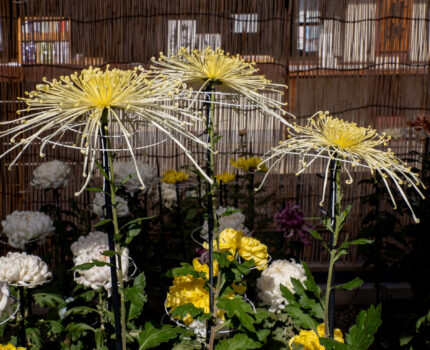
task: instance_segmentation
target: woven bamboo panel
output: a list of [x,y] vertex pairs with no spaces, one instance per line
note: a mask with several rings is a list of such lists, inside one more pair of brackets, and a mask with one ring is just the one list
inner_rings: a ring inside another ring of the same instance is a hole
[[[296,115],[300,124],[318,110],[330,110],[334,115],[364,126],[372,125],[379,130],[398,128],[405,130],[404,136],[390,145],[401,156],[407,156],[410,151],[422,151],[422,140],[407,127],[407,122],[419,115],[430,113],[430,81],[429,0],[412,1],[402,8],[400,0],[363,1],[351,0],[330,1],[326,0],[146,0],[111,0],[97,1],[75,0],[28,0],[20,2],[1,1],[0,7],[0,120],[12,120],[20,105],[16,98],[31,90],[44,76],[49,79],[74,72],[90,65],[104,67],[108,64],[124,68],[140,64],[149,67],[151,57],[180,47],[203,48],[207,45],[220,46],[228,52],[242,54],[245,58],[256,61],[261,72],[276,82],[288,84],[289,88],[285,96],[289,111]],[[247,148],[261,156],[286,134],[279,122],[253,109],[237,115],[234,108],[224,107],[216,110],[216,126],[223,137],[218,146],[216,172],[231,171],[230,158],[237,156],[240,142],[238,130],[247,129]],[[324,162],[318,162],[302,176],[295,176],[299,161],[292,156],[285,159],[277,173],[269,178],[265,188],[273,197],[271,207],[264,210],[267,216],[273,215],[286,200],[299,204],[308,216],[319,216],[323,180],[315,174],[323,172]],[[42,205],[53,201],[52,193],[35,190],[29,186],[33,170],[42,161],[38,155],[38,146],[30,147],[11,172],[6,168],[17,152],[8,155],[0,161],[1,188],[0,211],[2,219],[13,210],[38,210]],[[26,31],[25,20],[40,23],[54,18],[70,22],[69,62],[63,63],[37,63],[37,51],[34,63],[19,64],[26,49],[31,50],[22,40],[24,29],[26,40],[35,43],[41,36],[40,29]],[[188,158],[171,142],[167,141],[138,154],[138,158],[160,167],[160,172],[189,164]],[[49,150],[44,160],[60,159],[72,166],[74,181],[60,194],[60,202],[65,208],[82,183],[82,158],[78,152],[64,147]],[[348,229],[353,236],[357,233],[368,208],[360,205],[360,198],[372,189],[356,183],[370,175],[354,170],[354,184],[345,187],[345,201],[355,201]],[[149,127],[143,128],[132,142],[136,146],[162,141],[165,137]],[[305,249],[305,260],[317,262],[326,260],[317,245]],[[0,153],[9,148],[7,139],[0,139]],[[356,263],[361,259],[353,252],[345,263]],[[193,145],[200,162],[204,165],[204,154]],[[87,194],[78,198],[85,206],[90,201]],[[118,159],[128,158],[128,152],[119,152]],[[201,132],[203,127],[197,126],[195,132]]]

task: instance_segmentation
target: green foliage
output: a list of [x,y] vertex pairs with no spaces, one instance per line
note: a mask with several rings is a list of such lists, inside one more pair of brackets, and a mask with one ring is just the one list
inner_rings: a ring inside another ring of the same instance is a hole
[[227,314],[230,318],[237,317],[243,327],[252,332],[256,332],[254,325],[256,322],[254,315],[255,313],[250,304],[245,301],[241,296],[236,296],[232,299],[223,299],[218,301],[218,307],[226,311]]
[[241,333],[242,334],[237,334],[231,338],[220,341],[216,347],[214,348],[217,350],[238,350],[255,349],[260,348],[262,344],[250,338],[245,334]]
[[170,325],[164,325],[160,328],[155,328],[151,323],[147,322],[143,331],[140,332],[138,336],[139,350],[151,349],[156,347],[163,343],[175,338],[180,334],[184,332],[184,330],[180,328],[174,327]]
[[356,324],[351,327],[345,337],[345,344],[341,343],[329,338],[320,338],[320,344],[325,346],[327,350],[366,350],[372,345],[374,338],[372,338],[381,324],[381,308],[379,305],[376,309],[373,305],[367,310],[362,310],[357,317]]
[[196,307],[192,304],[191,303],[187,303],[176,307],[175,308],[171,313],[172,317],[183,319],[189,316],[196,318],[202,314],[202,310]]
[[293,285],[295,293],[294,294],[287,288],[281,284],[280,289],[283,297],[287,299],[289,303],[285,308],[292,318],[295,325],[300,328],[316,330],[317,325],[323,320],[324,316],[323,304],[320,296],[321,290],[316,284],[310,271],[305,262],[302,262],[307,276],[307,280],[304,286],[299,280],[292,278],[291,281]]
[[172,278],[173,276],[190,275],[196,278],[205,276],[205,274],[200,272],[195,271],[192,265],[188,263],[182,262],[180,263],[181,267],[174,268],[167,272],[165,276]]
[[136,276],[133,282],[133,287],[126,287],[125,293],[126,301],[130,302],[130,305],[128,315],[128,319],[129,321],[139,316],[145,303],[146,303],[147,299],[145,292],[146,280],[145,275],[143,272]]

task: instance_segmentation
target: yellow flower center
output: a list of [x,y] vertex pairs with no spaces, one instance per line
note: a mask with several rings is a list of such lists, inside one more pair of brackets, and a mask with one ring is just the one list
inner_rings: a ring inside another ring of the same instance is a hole
[[373,137],[372,130],[364,127],[359,127],[354,123],[345,122],[336,118],[328,117],[323,119],[319,119],[325,124],[321,125],[321,130],[325,139],[331,146],[338,147],[344,149],[352,148],[359,145],[371,136]]

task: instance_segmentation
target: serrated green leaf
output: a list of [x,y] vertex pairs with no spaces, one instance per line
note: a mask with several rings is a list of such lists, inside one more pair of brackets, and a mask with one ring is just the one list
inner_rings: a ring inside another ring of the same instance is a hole
[[157,347],[162,343],[170,340],[176,338],[177,335],[183,332],[183,330],[177,327],[173,327],[170,325],[164,325],[160,328],[155,328],[151,323],[147,322],[145,325],[145,329],[139,333],[138,338],[139,346],[139,350],[143,350]]
[[41,334],[41,330],[37,328],[33,328],[27,327],[26,326],[25,331],[27,341],[31,344],[31,349],[37,350],[41,350],[43,344]]
[[230,318],[237,317],[243,326],[249,330],[249,331],[256,332],[253,324],[256,322],[253,316],[254,312],[251,306],[239,296],[236,296],[232,299],[225,299],[219,300],[217,304],[219,308],[225,310],[227,314]]
[[87,191],[98,192],[104,192],[103,189],[96,187],[87,187],[86,189]]
[[359,287],[363,284],[363,280],[361,280],[361,279],[357,277],[352,280],[346,283],[339,285],[338,285],[334,287],[338,289],[351,290]]
[[372,244],[374,241],[373,240],[361,238],[362,239],[357,239],[350,242],[349,241],[349,245],[359,245]]
[[319,300],[321,296],[321,288],[317,285],[309,268],[305,261],[301,261],[302,264],[304,268],[307,279],[304,283],[306,289],[314,293]]
[[376,309],[372,304],[368,310],[362,310],[357,317],[356,324],[351,327],[348,333],[345,338],[347,345],[353,346],[357,349],[364,350],[368,349],[373,342],[373,335],[375,334],[381,323],[381,308],[380,304]]
[[352,349],[347,345],[330,338],[319,338],[319,340],[320,344],[324,346],[326,350],[359,350],[357,349]]
[[98,313],[98,310],[85,306],[77,306],[67,310],[66,315],[67,316],[71,314],[87,315],[91,313]]
[[322,241],[323,239],[321,235],[316,231],[311,229],[308,229],[308,232],[315,238]]
[[311,329],[315,331],[316,333],[317,329],[318,322],[312,318],[306,313],[299,308],[295,306],[289,305],[285,305],[285,309],[289,314],[293,320],[294,323],[297,327],[305,329]]
[[194,270],[193,266],[187,263],[183,262],[181,262],[181,267],[174,268],[170,270],[166,273],[166,276],[171,278],[175,276],[188,275],[190,275],[196,278],[200,277],[204,277],[205,275],[204,273],[200,273]]
[[115,256],[116,253],[113,251],[107,250],[101,253],[101,254],[108,257],[112,257]]
[[215,257],[218,262],[221,268],[223,268],[228,267],[231,263],[231,261],[227,259],[228,253],[225,253],[213,252],[213,256]]
[[291,279],[290,279],[296,293],[301,296],[301,295],[305,294],[305,288],[301,282],[298,279],[291,277]]
[[141,229],[140,228],[136,228],[134,229],[130,229],[127,233],[127,237],[125,241],[126,244],[130,244],[134,237],[136,237],[141,231]]
[[97,331],[92,327],[91,326],[84,323],[80,323],[70,322],[66,327],[66,331],[72,335],[78,336],[82,336],[82,332],[89,330],[93,332]]
[[203,313],[202,309],[200,309],[196,307],[191,303],[187,303],[176,307],[175,308],[170,314],[174,317],[179,317],[181,320],[189,315],[194,318],[195,318],[202,314]]
[[280,290],[283,297],[288,301],[290,305],[297,307],[300,307],[300,305],[297,301],[296,298],[292,292],[286,287],[282,284],[280,284]]
[[65,304],[64,300],[60,295],[48,293],[36,293],[32,295],[36,304],[42,307],[46,307],[48,306],[52,308],[61,305]]
[[257,332],[257,337],[259,341],[264,342],[268,336],[271,332],[271,330],[267,329],[262,329]]
[[125,289],[125,293],[126,301],[130,301],[130,306],[128,315],[128,319],[129,321],[135,318],[140,315],[141,312],[143,307],[147,300],[146,296],[144,292],[142,292],[142,289],[136,286],[132,286],[134,287],[129,287]]
[[245,334],[236,334],[233,338],[225,339],[219,342],[215,348],[215,350],[237,350],[256,349],[260,348],[262,344],[250,338]]
[[318,299],[318,301],[317,301],[308,297],[306,294],[305,294],[300,297],[299,302],[302,308],[307,309],[310,314],[316,318],[322,320],[324,319],[324,312],[323,307]]
[[95,227],[99,227],[103,226],[112,221],[112,219],[104,219],[100,221],[93,226]]
[[188,220],[192,220],[195,216],[196,218],[196,216],[198,212],[195,208],[192,208],[188,210],[186,215],[185,220],[190,221]]

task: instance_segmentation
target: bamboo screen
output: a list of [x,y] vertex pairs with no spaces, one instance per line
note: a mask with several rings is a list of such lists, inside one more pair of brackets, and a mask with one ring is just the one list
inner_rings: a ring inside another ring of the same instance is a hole
[[[430,4],[428,0],[190,0],[24,0],[20,1],[0,1],[0,120],[12,120],[19,105],[17,97],[30,90],[45,76],[49,79],[74,72],[90,65],[130,67],[139,64],[149,66],[151,57],[177,50],[181,46],[193,48],[220,47],[231,53],[239,53],[248,59],[256,61],[262,72],[276,82],[288,84],[289,89],[285,96],[289,109],[302,123],[317,110],[329,110],[335,115],[365,126],[370,124],[379,130],[399,128],[402,136],[390,146],[403,157],[414,150],[422,153],[422,140],[407,127],[407,121],[430,112],[429,54],[430,46]],[[229,162],[239,144],[238,130],[247,129],[247,148],[260,155],[277,143],[284,133],[279,123],[252,110],[239,114],[232,108],[217,109],[217,124],[222,137],[216,171],[232,170]],[[0,214],[2,218],[14,210],[36,210],[53,200],[52,194],[32,189],[29,185],[34,168],[41,162],[36,147],[31,147],[11,171],[5,170],[14,153],[1,160]],[[322,179],[315,175],[322,170],[323,164],[317,164],[302,177],[293,176],[298,164],[297,159],[290,157],[282,164],[278,175],[272,176],[266,190],[273,198],[271,206],[260,210],[271,217],[287,199],[301,205],[307,215],[318,216]],[[181,166],[187,162],[186,158],[172,143],[164,142],[158,147],[149,149],[138,156],[154,165],[159,164],[161,173],[168,168]],[[360,198],[372,189],[356,183],[368,177],[367,173],[355,171],[355,185],[346,187],[346,201],[354,199],[354,207],[349,226],[350,231],[355,235],[368,208],[360,205]],[[59,147],[46,155],[46,160],[59,159],[69,163],[74,169],[74,181],[61,195],[62,204],[66,206],[81,182],[80,155],[69,149]],[[138,146],[163,137],[149,129],[143,131],[134,142]],[[316,262],[323,260],[318,247],[306,247],[304,259]],[[360,260],[355,251],[344,264],[355,264]],[[9,147],[7,140],[1,138],[0,153]],[[88,194],[80,198],[84,205],[88,204]]]

